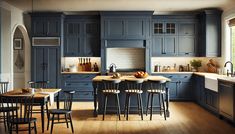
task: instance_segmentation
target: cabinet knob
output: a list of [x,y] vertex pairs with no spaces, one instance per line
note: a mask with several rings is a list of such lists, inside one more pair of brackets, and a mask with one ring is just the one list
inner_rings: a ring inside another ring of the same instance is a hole
[[189,53],[185,53],[185,55],[189,55]]

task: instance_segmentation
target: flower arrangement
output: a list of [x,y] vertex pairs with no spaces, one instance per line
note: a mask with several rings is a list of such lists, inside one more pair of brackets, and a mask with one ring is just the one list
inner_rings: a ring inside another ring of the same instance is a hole
[[198,71],[198,68],[202,66],[202,63],[201,62],[203,61],[194,59],[190,61],[190,65],[197,71]]

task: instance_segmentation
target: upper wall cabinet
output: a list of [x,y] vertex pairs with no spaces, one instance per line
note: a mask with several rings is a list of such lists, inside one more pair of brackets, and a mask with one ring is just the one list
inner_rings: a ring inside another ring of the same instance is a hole
[[56,37],[61,36],[61,32],[62,20],[63,18],[61,13],[33,13],[31,14],[32,22],[32,36],[35,37]]
[[70,15],[72,16],[68,16],[65,18],[64,29],[64,56],[69,57],[74,57],[78,56],[85,57],[96,57],[100,56],[100,25],[98,16],[74,16]]
[[151,17],[153,12],[148,11],[144,12],[120,12],[116,11],[118,12],[101,12],[101,38],[104,39],[147,39],[151,37],[150,31],[150,27]]
[[196,55],[197,45],[197,26],[198,20],[197,22],[196,16],[184,16],[174,15],[170,15],[168,16],[153,16],[152,27],[152,56],[164,57],[181,56],[194,56]]
[[203,11],[200,15],[200,32],[199,37],[200,43],[199,52],[199,56],[214,57],[220,57],[221,55],[221,17],[222,11],[214,9],[212,10],[207,10]]

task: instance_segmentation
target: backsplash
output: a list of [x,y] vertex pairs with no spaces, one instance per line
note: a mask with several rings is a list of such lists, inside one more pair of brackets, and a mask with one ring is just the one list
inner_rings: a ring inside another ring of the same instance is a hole
[[[79,58],[90,58],[91,60],[92,68],[93,66],[96,62],[99,68],[100,71],[101,65],[101,58],[99,57],[63,57],[62,59],[61,57],[61,62],[62,68],[69,68],[70,65],[76,65],[76,67],[79,63]],[[80,70],[78,67],[78,72]]]
[[173,68],[175,63],[176,65],[176,71],[179,71],[179,65],[187,66],[188,63],[190,66],[190,61],[194,59],[201,60],[202,62],[202,67],[199,68],[199,71],[206,72],[207,72],[207,64],[210,59],[213,59],[219,67],[223,69],[223,67],[222,58],[200,57],[152,57],[151,60],[151,72],[154,72],[154,66],[156,65],[160,65],[162,70],[163,66],[171,66],[169,67]]

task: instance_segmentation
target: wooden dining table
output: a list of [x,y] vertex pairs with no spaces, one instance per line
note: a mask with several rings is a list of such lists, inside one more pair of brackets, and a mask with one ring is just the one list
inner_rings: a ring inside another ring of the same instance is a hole
[[[36,90],[33,97],[34,97],[34,104],[40,105],[41,111],[41,117],[42,133],[44,133],[44,105],[48,103],[49,101],[49,97],[50,97],[49,93],[55,94],[53,95],[57,98],[56,101],[57,108],[59,109],[59,91],[60,93],[61,89],[34,89]],[[28,93],[22,92],[22,89],[14,89],[12,90],[7,92],[1,95],[2,96],[18,97],[21,96],[29,95],[31,93]]]

